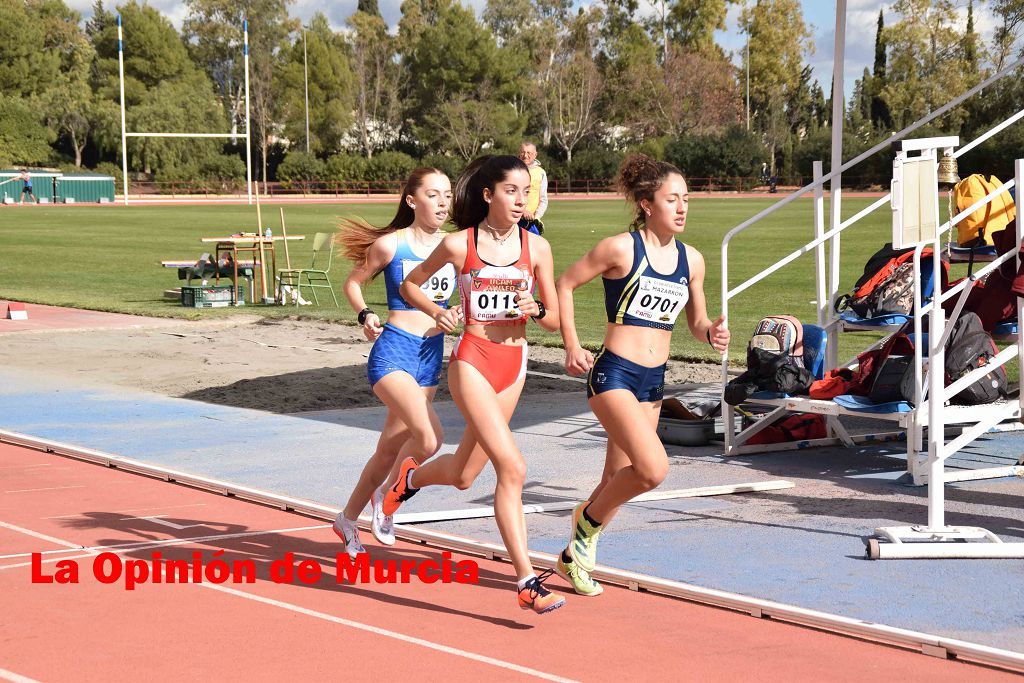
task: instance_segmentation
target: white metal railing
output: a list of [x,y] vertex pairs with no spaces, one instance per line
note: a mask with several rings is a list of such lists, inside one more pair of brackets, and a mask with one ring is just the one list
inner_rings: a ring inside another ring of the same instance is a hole
[[[924,118],[907,127],[828,174],[822,174],[821,162],[814,162],[814,179],[811,183],[763,210],[727,233],[722,242],[722,293],[721,310],[727,321],[729,317],[729,300],[811,251],[816,251],[815,267],[816,271],[818,323],[824,327],[828,335],[826,369],[833,369],[836,365],[837,344],[834,328],[839,319],[832,315],[835,298],[838,292],[839,266],[839,237],[842,232],[891,201],[892,193],[888,193],[828,231],[824,231],[823,190],[824,184],[887,146],[905,138],[908,134],[954,107],[1024,64],[1023,57]],[[814,190],[815,238],[729,290],[728,249],[732,239],[766,217],[812,190]],[[952,153],[957,158],[1024,118],[1024,108],[1014,114]],[[998,188],[948,220],[937,229],[939,235],[1000,194],[1017,186],[1017,181],[1013,180]],[[824,244],[831,241],[831,282],[826,284],[824,274]],[[964,299],[973,282],[969,281],[959,285],[947,294],[947,298],[962,290]],[[722,383],[728,382],[728,356],[724,356],[722,367]],[[978,277],[997,267],[998,263],[980,271]],[[726,429],[726,449],[730,447],[730,435]],[[930,303],[919,311],[925,315],[930,309]],[[958,304],[957,313],[962,308],[963,300]],[[996,260],[1001,263],[1012,256]]]

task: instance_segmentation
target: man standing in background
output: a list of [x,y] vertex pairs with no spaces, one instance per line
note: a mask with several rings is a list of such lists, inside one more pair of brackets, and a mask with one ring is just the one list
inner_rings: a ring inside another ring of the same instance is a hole
[[519,157],[528,167],[531,181],[527,204],[519,225],[524,228],[539,235],[543,233],[544,227],[540,219],[545,212],[548,204],[547,189],[548,183],[546,173],[537,159],[537,149],[534,143],[525,140],[520,147]]

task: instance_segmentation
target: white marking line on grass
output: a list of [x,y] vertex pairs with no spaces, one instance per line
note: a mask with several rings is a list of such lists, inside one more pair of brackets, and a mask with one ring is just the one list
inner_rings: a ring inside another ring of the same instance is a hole
[[42,488],[36,488],[4,491],[8,494],[13,493],[32,492],[56,490],[60,490],[78,488],[84,488],[84,485],[71,485],[69,486],[48,487]]
[[37,680],[0,668],[0,679],[1,679],[15,683],[39,683]]
[[421,646],[430,649],[546,680],[562,683],[576,683],[572,680],[483,655],[478,654],[389,630],[369,625],[306,608],[296,605],[215,584],[199,583],[194,585],[262,603],[297,613],[386,637]]
[[[192,542],[203,542],[256,536],[277,533],[289,533],[329,528],[330,524],[282,529],[266,530],[184,538],[173,538],[160,541],[147,541],[80,548],[85,554],[42,560],[41,564],[45,564],[65,560],[77,559],[94,556],[100,551],[108,550],[118,553],[184,544]],[[31,561],[7,565],[0,565],[0,570],[10,569],[31,566]],[[12,557],[30,557],[33,553],[23,553]]]
[[[84,548],[81,544],[77,544],[50,536],[8,523],[0,521],[0,528],[4,528],[31,536],[52,543],[76,550],[80,550]],[[56,551],[59,552],[68,552],[66,551]]]
[[[171,506],[164,506],[128,509],[116,511],[112,514],[123,514],[140,511],[167,510],[192,507],[201,506],[206,506],[206,503],[196,503],[192,504],[187,504]],[[43,517],[39,519],[58,519],[82,517],[82,513],[75,513],[66,515]]]

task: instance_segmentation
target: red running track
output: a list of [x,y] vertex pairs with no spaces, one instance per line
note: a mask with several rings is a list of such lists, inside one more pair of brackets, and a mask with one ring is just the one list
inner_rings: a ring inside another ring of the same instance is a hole
[[[479,584],[337,584],[333,577],[337,539],[325,523],[291,513],[20,447],[0,444],[0,671],[0,679],[23,680],[204,678],[242,679],[271,678],[506,680],[737,680],[835,681],[894,680],[962,681],[1011,680],[1011,674],[654,595],[610,587],[597,599],[569,595],[566,607],[542,617],[518,609],[508,564],[464,557],[479,562]],[[104,548],[123,557],[150,560],[156,551],[166,559],[188,559],[199,551],[207,564],[220,549],[224,560],[253,560],[256,583],[142,583],[129,592],[122,583],[102,584],[92,575],[93,560]],[[269,565],[289,552],[322,565],[325,577],[311,584],[271,582]],[[364,533],[372,559],[439,560],[438,550],[401,542],[391,549],[378,546]],[[78,584],[33,583],[30,554],[41,551],[39,573],[54,576],[58,559],[71,560],[81,568]],[[565,590],[557,578],[550,585]]]

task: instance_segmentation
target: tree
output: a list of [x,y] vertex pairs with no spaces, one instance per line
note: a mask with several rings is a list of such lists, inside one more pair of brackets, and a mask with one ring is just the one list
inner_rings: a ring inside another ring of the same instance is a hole
[[249,22],[250,94],[253,129],[251,135],[256,144],[264,183],[267,179],[269,151],[273,135],[277,103],[274,91],[274,76],[281,59],[281,53],[289,47],[289,36],[300,29],[300,23],[288,16],[288,7],[294,0],[185,0],[190,13],[183,24],[183,33],[189,44],[192,55],[213,81],[231,115],[232,131],[245,119],[243,58],[241,45],[243,20]]
[[506,104],[490,96],[488,84],[484,83],[476,97],[462,94],[442,103],[426,120],[426,129],[418,131],[422,138],[431,140],[438,149],[451,152],[466,161],[476,158],[486,143],[498,148],[511,146],[515,137],[523,132],[514,110]]
[[875,47],[875,52],[870,93],[871,100],[870,109],[870,118],[872,123],[880,129],[889,130],[892,125],[892,119],[887,105],[881,94],[887,83],[887,60],[883,10],[880,9],[877,24]]
[[[215,93],[211,82],[191,59],[185,44],[168,19],[153,8],[132,0],[120,8],[124,30],[124,78],[127,128],[137,132],[221,132],[227,128],[227,115]],[[116,150],[120,142],[115,112],[118,106],[117,25],[104,13],[89,25],[95,57],[91,79],[97,100],[84,109],[99,148],[103,150]],[[220,155],[221,144],[213,140],[191,139],[141,138],[131,140],[128,151],[129,168],[159,175]]]
[[[631,22],[623,31],[606,42],[597,62],[605,85],[600,103],[604,123],[626,131],[621,137],[628,143],[659,135],[666,130],[673,131],[680,122],[678,105],[689,108],[692,102],[681,103],[670,101],[667,92],[668,85],[662,75],[670,73],[658,63],[658,46],[641,25]],[[693,74],[672,73],[678,80],[685,81]]]
[[[706,134],[720,131],[738,123],[742,112],[742,102],[736,79],[735,67],[726,59],[713,53],[677,52],[671,55],[665,67],[663,80],[665,96],[654,98],[660,117],[660,130],[677,137],[689,134]],[[657,79],[659,74],[654,73],[650,77]]]
[[[189,132],[223,130],[226,126],[225,113],[204,74],[194,73],[193,77],[168,80],[146,92],[145,100],[127,111],[128,129],[140,131]],[[139,169],[148,174],[159,174],[170,168],[179,168],[200,163],[203,158],[219,155],[221,144],[212,139],[140,138],[133,141],[129,148],[129,167]]]
[[993,39],[993,45],[995,56],[994,62],[997,70],[1001,70],[1008,62],[1012,60],[1015,53],[1024,56],[1024,10],[1024,0],[993,0],[991,4],[993,12],[1002,20],[1000,25],[996,28]]
[[32,106],[26,101],[16,96],[9,96],[0,92],[0,163],[5,165],[18,164],[42,164],[48,161],[51,154],[50,144],[55,138],[52,132],[40,123]]
[[668,6],[667,25],[670,42],[686,51],[701,52],[712,50],[722,56],[722,52],[714,40],[714,31],[726,29],[725,22],[729,5],[735,4],[738,0],[675,0]]
[[0,13],[4,17],[0,24],[0,92],[10,96],[28,97],[40,94],[49,82],[60,73],[60,55],[52,49],[54,43],[46,34],[47,26],[43,19],[44,6],[38,3],[21,0],[0,0]]
[[377,0],[358,0],[357,7],[357,11],[366,14],[366,15],[379,17],[381,16]]
[[376,151],[386,147],[394,141],[400,124],[401,114],[399,94],[403,86],[402,76],[403,72],[396,63],[397,52],[394,39],[389,35],[383,18],[358,11],[347,20],[351,30],[351,63],[354,74],[355,89],[354,132],[358,147],[367,158],[371,158]]
[[554,55],[549,80],[538,84],[548,126],[555,141],[565,153],[567,162],[571,168],[573,151],[580,142],[593,132],[598,123],[598,105],[603,84],[602,76],[592,57],[594,17],[582,12],[570,28],[571,39],[565,41],[562,49]]
[[801,85],[804,66],[803,55],[814,50],[809,31],[804,23],[799,0],[758,0],[753,6],[746,7],[741,14],[740,23],[750,42],[749,57],[744,56],[744,62],[749,61],[751,116],[757,128],[762,131],[769,150],[769,162],[774,173],[776,151],[788,135],[786,104],[793,99]]
[[[956,21],[955,8],[951,0],[898,0],[892,8],[901,18],[885,31],[885,39],[892,52],[888,65],[888,82],[882,90],[882,96],[889,108],[895,128],[900,129],[919,119],[968,89],[960,35],[955,28]],[[963,109],[949,114],[949,124],[954,128],[958,128],[964,117]]]
[[407,69],[410,105],[423,112],[431,112],[446,99],[474,93],[479,83],[488,82],[496,89],[500,89],[512,77],[506,65],[501,63],[494,35],[478,22],[472,10],[450,0],[438,0],[432,21],[418,28],[415,42],[406,46],[405,64]]
[[310,149],[314,154],[325,157],[339,149],[340,140],[351,124],[355,88],[343,38],[332,31],[326,17],[318,12],[313,17],[304,37],[300,34],[285,55],[276,90],[280,93],[279,122],[284,123],[284,133],[293,148],[306,149],[306,75],[308,71]]

